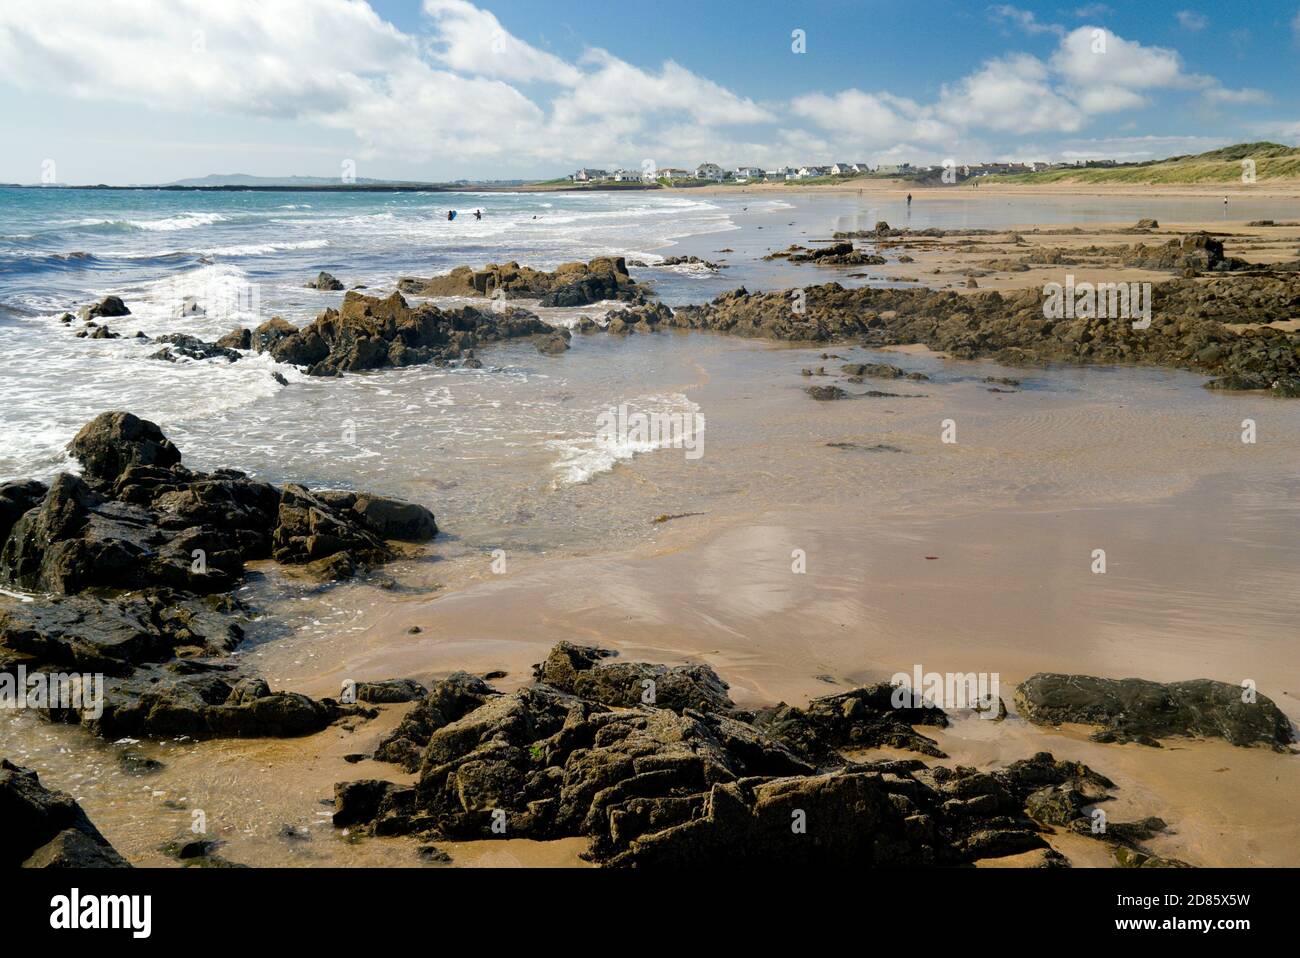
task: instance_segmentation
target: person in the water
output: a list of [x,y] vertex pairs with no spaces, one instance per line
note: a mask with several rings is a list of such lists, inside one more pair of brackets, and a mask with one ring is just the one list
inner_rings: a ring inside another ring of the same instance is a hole
[[480,209],[475,211],[474,215],[476,220],[482,220],[482,210]]
[[457,214],[457,210],[450,210],[447,214],[447,220],[452,221],[456,218]]

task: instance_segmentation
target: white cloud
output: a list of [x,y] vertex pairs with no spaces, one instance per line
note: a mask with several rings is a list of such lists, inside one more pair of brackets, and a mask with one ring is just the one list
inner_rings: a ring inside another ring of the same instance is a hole
[[1271,102],[1271,97],[1267,92],[1256,89],[1246,88],[1234,90],[1216,86],[1207,90],[1204,95],[1210,102],[1218,104],[1262,104]]
[[[1097,27],[1061,28],[1007,4],[989,8],[990,16],[1027,32],[1060,37],[1047,60],[1017,52],[988,59],[968,75],[942,85],[932,103],[854,87],[798,95],[786,102],[758,102],[669,60],[656,67],[638,67],[601,48],[568,60],[511,35],[493,13],[467,0],[423,0],[423,33],[408,35],[380,17],[364,0],[170,0],[166,4],[137,0],[43,0],[39,5],[0,1],[0,82],[30,91],[188,114],[220,114],[305,123],[346,135],[339,147],[363,158],[390,157],[457,164],[493,157],[501,167],[585,163],[633,165],[650,156],[662,165],[685,165],[708,157],[727,164],[902,157],[905,149],[932,156],[1006,152],[980,136],[1079,132],[1093,116],[1146,107],[1159,90],[1198,90],[1209,104],[1265,103],[1261,90],[1229,90],[1215,79],[1187,73],[1177,52],[1130,41]],[[1094,52],[1097,35],[1105,39],[1105,53]]]
[[886,93],[872,93],[851,89],[831,95],[816,93],[798,97],[791,102],[790,110],[794,115],[811,121],[823,129],[839,134],[837,139],[864,147],[880,147],[906,139],[934,142],[949,139],[954,135],[952,129],[933,118],[915,102]]
[[437,26],[436,57],[452,70],[518,81],[541,81],[572,87],[582,82],[582,72],[562,59],[521,41],[504,29],[495,15],[464,0],[424,0],[423,10]]
[[1059,36],[1064,34],[1064,28],[1059,25],[1040,22],[1032,11],[1020,9],[1010,5],[1003,4],[990,7],[988,11],[989,15],[995,22],[1010,23],[1027,33],[1032,34],[1051,33]]
[[1079,87],[1110,86],[1137,89],[1188,86],[1191,79],[1183,72],[1181,58],[1176,51],[1158,47],[1147,47],[1137,42],[1125,40],[1111,31],[1091,26],[1083,26],[1071,31],[1063,40],[1051,59],[1052,68],[1067,81]]
[[1175,15],[1181,27],[1186,30],[1193,32],[1197,32],[1203,30],[1209,23],[1209,18],[1198,12],[1186,10],[1180,10]]
[[1074,131],[1080,127],[1083,117],[1078,107],[1053,89],[1047,65],[1029,54],[1014,54],[986,62],[978,71],[951,87],[945,86],[941,93],[938,111],[947,121],[965,126],[978,126],[1001,131]]

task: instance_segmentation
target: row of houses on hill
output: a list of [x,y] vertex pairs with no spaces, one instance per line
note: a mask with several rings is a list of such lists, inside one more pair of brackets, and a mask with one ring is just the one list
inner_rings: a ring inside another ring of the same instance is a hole
[[[850,177],[870,174],[892,176],[912,176],[938,173],[954,166],[914,166],[909,163],[871,165],[860,162],[840,162],[829,165],[783,166],[772,168],[745,166],[728,169],[714,163],[705,162],[692,169],[667,167],[658,168],[649,163],[644,170],[581,168],[566,178],[575,183],[615,183],[679,181],[740,182],[783,180],[805,180],[826,177]],[[998,162],[956,165],[955,169],[960,179],[986,175],[1038,172],[1051,168],[1047,163]]]

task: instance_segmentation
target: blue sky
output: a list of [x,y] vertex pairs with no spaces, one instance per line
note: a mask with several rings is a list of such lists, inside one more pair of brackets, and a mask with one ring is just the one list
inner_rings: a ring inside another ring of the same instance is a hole
[[[578,0],[553,5],[511,0],[222,0],[8,0],[0,6],[0,105],[8,146],[0,155],[0,181],[35,182],[51,167],[61,182],[161,182],[213,172],[335,176],[349,163],[359,176],[431,179],[554,176],[577,166],[686,166],[709,160],[729,165],[854,161],[1118,158],[1145,159],[1255,139],[1300,141],[1300,0],[1247,3],[885,3],[830,0],[804,6],[770,0],[708,4],[667,1],[616,5]],[[792,50],[795,30],[805,31],[805,53]]]

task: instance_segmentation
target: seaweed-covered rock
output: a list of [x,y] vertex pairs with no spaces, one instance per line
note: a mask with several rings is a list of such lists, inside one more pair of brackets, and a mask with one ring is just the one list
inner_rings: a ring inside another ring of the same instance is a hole
[[1091,738],[1103,742],[1133,742],[1158,747],[1159,739],[1177,736],[1217,737],[1239,746],[1264,745],[1282,752],[1295,739],[1288,718],[1264,695],[1246,695],[1242,687],[1206,679],[1164,683],[1134,678],[1114,679],[1040,672],[1019,685],[1014,698],[1022,718],[1039,725],[1074,723],[1102,726]]

